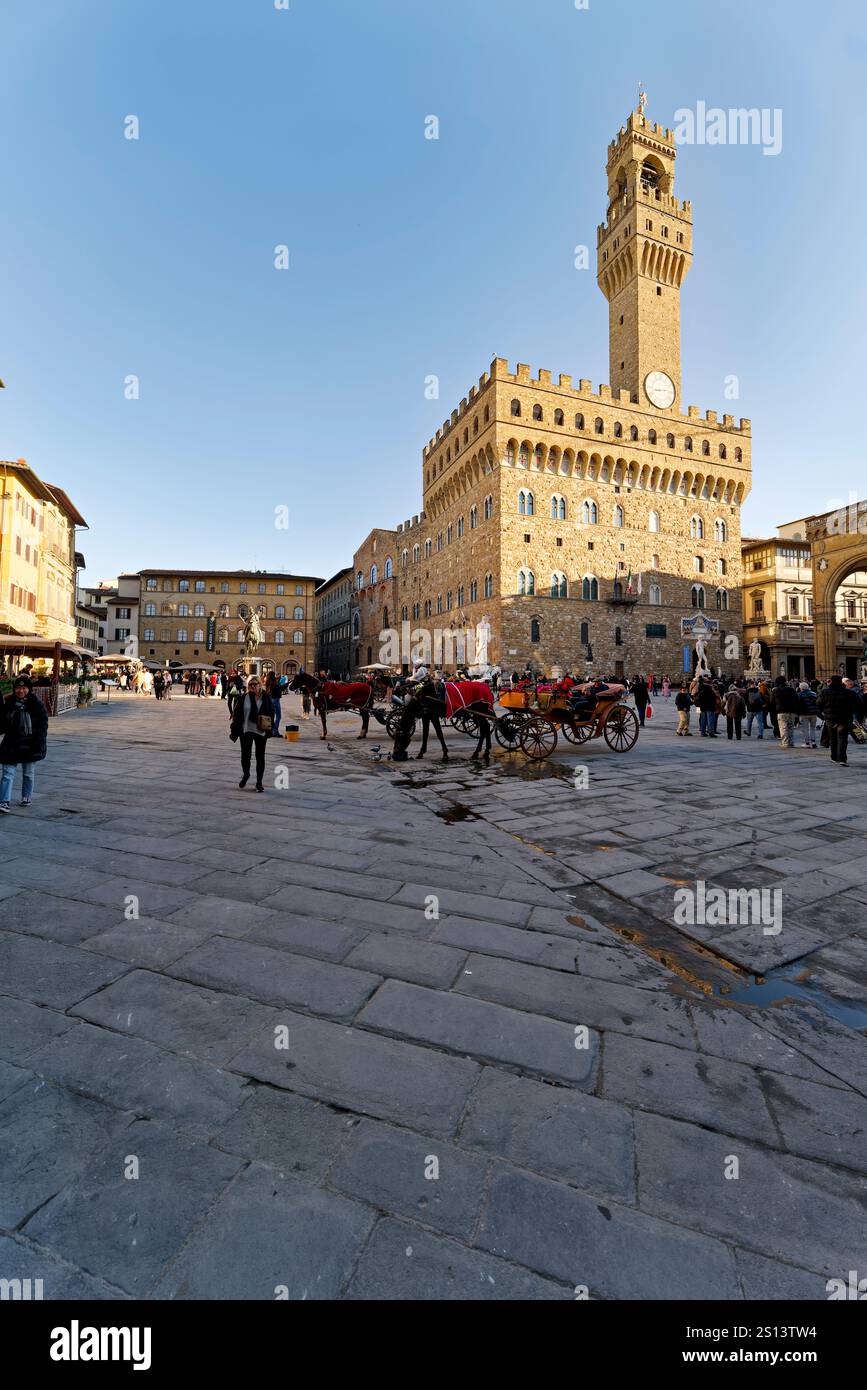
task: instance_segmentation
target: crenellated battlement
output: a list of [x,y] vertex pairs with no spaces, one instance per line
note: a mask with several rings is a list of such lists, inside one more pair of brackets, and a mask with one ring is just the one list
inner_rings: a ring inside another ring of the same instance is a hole
[[671,154],[676,153],[675,140],[671,129],[649,121],[640,111],[632,111],[616,137],[608,145],[608,164],[618,157],[625,143],[633,136],[639,135],[649,142],[657,142]]
[[[577,402],[596,403],[608,406],[615,404],[632,413],[636,412],[644,416],[655,413],[631,399],[630,392],[622,388],[614,390],[607,384],[601,384],[595,392],[591,380],[582,378],[574,386],[571,374],[559,374],[555,385],[550,370],[539,368],[535,377],[529,364],[517,363],[514,373],[510,371],[508,359],[494,358],[489,371],[480,376],[478,387],[472,387],[468,394],[423,449],[423,460],[449,443],[452,433],[478,405],[481,393],[487,387],[498,382],[513,384],[517,387],[533,387],[544,393],[551,393]],[[751,429],[751,420],[742,416],[738,425],[731,414],[724,414],[721,419],[716,410],[706,410],[703,416],[699,407],[690,404],[685,412],[671,411],[659,413],[660,431],[664,439],[664,424],[665,420],[700,421],[718,431],[723,430],[731,434],[749,436]],[[593,420],[587,417],[584,430],[570,429],[571,433],[594,435]],[[493,422],[480,422],[478,433]],[[527,424],[533,423],[529,417]]]
[[597,245],[620,224],[623,217],[635,206],[658,210],[692,223],[692,200],[678,198],[663,192],[659,189],[645,188],[639,185],[636,197],[636,190],[628,190],[611,203],[606,221],[597,225]]

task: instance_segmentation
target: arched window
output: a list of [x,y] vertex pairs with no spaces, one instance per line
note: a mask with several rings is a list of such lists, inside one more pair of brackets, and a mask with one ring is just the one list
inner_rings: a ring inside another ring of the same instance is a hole
[[630,438],[633,442],[638,440],[638,428],[633,424],[630,428]]
[[614,425],[614,437],[620,439],[623,435],[623,428],[621,422],[617,421]]
[[704,562],[703,557],[696,555],[693,558],[693,570],[697,573],[704,573]]
[[229,639],[229,632],[228,628],[224,627],[219,630],[218,639],[222,644],[228,643]]
[[728,592],[724,589],[716,589],[716,606],[719,611],[728,611],[729,604],[728,600],[729,600]]
[[389,625],[389,610],[387,605],[383,607],[382,625],[383,629],[388,629]]
[[[653,445],[657,444],[657,433],[655,429],[650,429],[648,433],[648,442]],[[637,439],[637,431],[635,436]]]
[[401,553],[401,566],[403,569],[407,569],[408,563],[409,553],[408,548],[404,548]]
[[581,645],[586,646],[589,644],[589,623],[585,621],[580,624],[580,641]]
[[585,500],[582,509],[582,516],[584,524],[598,524],[598,510],[596,502],[592,500]]
[[183,628],[178,628],[177,639],[180,642],[185,642],[188,640],[187,629]]
[[694,515],[690,521],[690,535],[692,539],[699,540],[704,539],[704,523],[701,517]]
[[432,553],[432,538],[427,538],[424,543],[424,554],[426,559],[431,557]]
[[371,566],[370,575],[370,581],[371,585],[375,585],[378,581],[378,568],[375,564]]
[[543,459],[544,451],[541,445],[538,444],[534,452],[534,466],[537,470],[541,470],[543,465]]
[[659,515],[655,510],[651,510],[648,517],[648,530],[653,533],[658,533],[660,528],[660,520]]
[[393,563],[391,557],[387,557],[384,566],[384,578],[388,579],[392,578],[393,572]]
[[491,519],[493,515],[493,497],[489,495],[484,498],[484,519],[487,520]]
[[476,529],[477,525],[477,508],[474,504],[470,509],[469,518],[470,529]]
[[243,629],[239,629],[237,635],[236,639],[239,644],[243,645],[245,638],[245,634]]
[[532,619],[530,626],[530,639],[533,644],[539,643],[541,634],[540,629],[540,623],[538,619]]
[[493,575],[489,573],[484,576],[484,597],[489,598],[493,596]]
[[275,608],[275,615],[274,615],[276,619],[285,619],[285,607],[282,605],[277,605]]
[[304,641],[304,635],[301,630],[294,631],[292,640],[295,645],[302,645]]
[[522,445],[519,450],[518,465],[520,468],[527,469],[529,465],[529,453],[526,446]]
[[705,606],[705,591],[703,586],[699,585],[693,585],[691,593],[692,595],[692,604],[694,608],[703,609]]
[[519,399],[512,399],[510,408],[512,416],[520,417],[521,413],[521,407]]
[[740,447],[736,447],[734,453],[734,458],[736,462],[742,462],[742,450]]
[[446,612],[451,611],[452,607],[452,599],[453,597],[451,588],[446,591]]
[[553,494],[551,500],[551,518],[557,520],[566,520],[566,500],[561,494]]
[[693,452],[693,441],[691,437],[685,437],[684,442],[684,447],[685,451],[689,452]]
[[189,608],[188,604],[184,603],[180,603],[178,606],[178,616],[183,617],[189,616]]
[[448,523],[446,530],[446,543],[451,545],[453,537],[453,528],[452,523]]
[[562,426],[564,423],[564,414],[562,409],[555,409],[554,414],[554,421],[555,425]]
[[281,629],[277,629],[274,635],[274,639],[276,644],[285,644],[285,632]]
[[356,577],[356,587],[359,591],[364,587],[364,579],[363,572],[359,571]]
[[597,434],[603,434],[604,430],[604,425],[603,421],[601,417],[596,417],[594,424],[594,429]]
[[458,518],[457,525],[457,534],[458,538],[463,538],[465,531],[465,519],[463,515]]
[[304,611],[303,607],[299,605],[294,608],[293,616],[295,620],[304,620]]
[[418,563],[420,559],[420,547],[418,543],[415,543],[412,549],[412,559],[414,564]]
[[267,617],[267,610],[265,605],[257,605],[257,611],[261,617]]
[[521,489],[519,493],[519,514],[531,516],[534,515],[534,494],[528,489]]
[[575,428],[578,430],[584,430],[585,426],[584,415],[578,412],[575,417]]
[[719,558],[717,561],[717,575],[724,576],[727,572],[727,564],[725,559]]
[[542,421],[542,407],[538,404],[534,404],[532,411],[532,417],[534,421]]
[[725,520],[719,519],[714,521],[714,538],[716,542],[723,543],[727,541],[727,526]]
[[237,615],[240,619],[245,620],[249,614],[249,607],[245,604],[238,604]]
[[204,630],[200,628],[195,628],[193,634],[193,639],[194,643],[199,643],[204,642]]
[[582,581],[582,600],[587,601],[598,601],[598,582],[596,578],[592,576],[585,576]]
[[709,441],[705,440],[702,443],[702,456],[710,456],[710,446]]
[[651,584],[649,591],[649,601],[651,605],[660,605],[662,601],[660,587],[655,584]]
[[556,572],[552,574],[551,583],[551,598],[566,598],[568,593],[567,580],[565,575],[561,572]]
[[457,593],[457,605],[460,609],[464,606],[465,600],[465,590],[464,585],[460,584],[458,588]]
[[623,507],[619,504],[617,504],[614,509],[613,516],[613,525],[617,528],[622,528],[624,524],[624,512]]
[[666,437],[666,446],[670,449],[674,449],[675,445],[675,438],[672,433],[668,433]]
[[225,603],[221,603],[219,607],[219,616],[222,618],[226,618],[230,616],[230,609],[229,604]]
[[194,616],[200,617],[205,615],[205,609],[203,604],[200,602],[195,604],[193,612],[194,612]]
[[535,595],[535,578],[534,573],[530,570],[521,569],[518,573],[517,582],[517,593],[520,595]]
[[719,444],[719,458],[725,460],[727,456],[727,452],[725,444]]
[[356,640],[360,635],[360,615],[357,609],[352,612],[352,635]]
[[659,569],[659,554],[652,554],[651,557],[650,564],[652,569],[657,570]]
[[469,595],[470,603],[476,602],[478,597],[478,589],[477,580],[473,579],[470,583]]

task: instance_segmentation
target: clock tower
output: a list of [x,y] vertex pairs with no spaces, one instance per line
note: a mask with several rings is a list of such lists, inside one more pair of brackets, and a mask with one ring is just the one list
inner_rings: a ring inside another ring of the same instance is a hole
[[676,145],[671,130],[651,123],[645,115],[646,95],[641,92],[638,105],[609,147],[607,166],[608,190],[607,220],[597,230],[597,281],[609,304],[610,388],[626,388],[637,402],[664,410],[681,410],[680,331],[680,288],[692,259],[692,205],[673,196]]

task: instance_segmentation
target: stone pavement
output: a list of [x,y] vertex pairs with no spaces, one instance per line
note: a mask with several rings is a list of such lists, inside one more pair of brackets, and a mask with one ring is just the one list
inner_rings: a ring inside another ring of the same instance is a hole
[[[0,820],[0,1278],[42,1278],[45,1298],[397,1298],[602,1299],[826,1299],[826,1280],[864,1269],[867,1041],[865,1037],[867,757],[856,748],[849,773],[832,768],[825,753],[672,737],[673,712],[661,702],[633,753],[617,756],[598,741],[537,768],[503,754],[487,770],[466,765],[470,743],[450,733],[455,762],[393,765],[354,735],[358,721],[337,717],[326,745],[311,722],[297,744],[271,744],[265,795],[238,790],[238,751],[227,741],[224,705],[177,695],[167,704],[128,697],[53,721],[34,805]],[[709,887],[781,889],[782,931],[766,935],[761,923],[675,924],[674,892],[703,879]]]

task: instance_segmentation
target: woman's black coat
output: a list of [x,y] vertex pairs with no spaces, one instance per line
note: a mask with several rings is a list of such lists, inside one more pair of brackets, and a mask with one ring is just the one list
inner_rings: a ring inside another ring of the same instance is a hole
[[9,695],[0,706],[0,732],[3,736],[0,746],[0,763],[7,765],[17,764],[23,761],[34,762],[44,759],[46,754],[48,719],[46,708],[39,698],[30,693],[23,702],[31,721],[32,733],[29,748],[22,754],[13,714],[15,702],[14,694]]
[[[230,738],[234,743],[244,730],[245,713],[247,692],[239,692],[234,702],[230,725]],[[274,718],[274,707],[270,696],[264,691],[260,693],[258,704],[258,713]],[[264,733],[262,737],[268,737]]]

